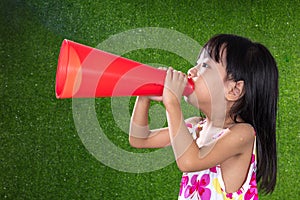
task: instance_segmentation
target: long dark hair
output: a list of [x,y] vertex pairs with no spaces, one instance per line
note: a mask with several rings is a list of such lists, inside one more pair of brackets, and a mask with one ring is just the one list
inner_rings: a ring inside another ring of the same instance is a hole
[[243,121],[252,125],[256,131],[257,155],[258,153],[257,164],[257,182],[260,182],[260,189],[266,193],[272,193],[275,187],[277,170],[276,129],[277,101],[278,101],[278,70],[275,60],[267,48],[261,44],[250,41],[249,39],[234,35],[223,34],[212,37],[205,45],[203,49],[206,49],[213,60],[217,62],[222,62],[222,53],[226,51],[226,64],[227,78],[235,81],[244,80],[244,94],[232,107],[230,111],[230,115],[235,122],[237,122],[237,117],[241,117]]

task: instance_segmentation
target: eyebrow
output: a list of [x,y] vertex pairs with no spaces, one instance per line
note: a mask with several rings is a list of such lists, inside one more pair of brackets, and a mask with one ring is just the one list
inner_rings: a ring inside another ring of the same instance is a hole
[[204,64],[211,68],[212,66],[206,62],[197,62],[201,59],[198,59],[196,64],[195,67],[198,68],[203,66],[200,64]]
[[[201,59],[202,60],[206,60],[204,61],[209,60],[213,60],[209,57],[204,58],[206,59]],[[200,57],[199,57],[196,62],[196,64],[199,64],[200,62],[199,62],[200,60]],[[207,62],[201,62],[201,63],[204,63],[208,65]]]

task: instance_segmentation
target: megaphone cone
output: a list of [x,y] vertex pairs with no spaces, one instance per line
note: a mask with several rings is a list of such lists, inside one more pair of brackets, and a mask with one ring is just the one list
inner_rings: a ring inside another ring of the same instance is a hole
[[[56,77],[56,98],[79,98],[102,97],[127,96],[158,96],[162,95],[165,76],[166,76],[166,71],[162,70],[131,60],[97,49],[93,48],[68,40],[64,40],[61,46],[58,62]],[[192,93],[194,88],[193,81],[189,79],[184,91],[183,95],[187,96]]]

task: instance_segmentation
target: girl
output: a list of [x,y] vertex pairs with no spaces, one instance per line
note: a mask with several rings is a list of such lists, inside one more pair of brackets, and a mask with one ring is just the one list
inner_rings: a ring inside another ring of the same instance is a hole
[[[129,142],[132,146],[138,148],[157,148],[172,145],[178,167],[183,172],[178,199],[258,199],[257,182],[260,182],[260,189],[267,194],[273,192],[275,186],[277,165],[276,152],[276,138],[275,134],[278,91],[278,70],[274,59],[268,50],[262,45],[238,36],[221,34],[212,38],[204,45],[196,65],[188,71],[188,76],[171,68],[167,70],[164,89],[162,97],[138,97],[136,102],[131,121]],[[168,127],[154,130],[148,130],[148,111],[151,100],[161,100],[166,108]],[[180,101],[188,77],[192,78],[195,84],[194,92],[184,99],[205,114],[205,119],[196,117],[184,120],[181,108]]]

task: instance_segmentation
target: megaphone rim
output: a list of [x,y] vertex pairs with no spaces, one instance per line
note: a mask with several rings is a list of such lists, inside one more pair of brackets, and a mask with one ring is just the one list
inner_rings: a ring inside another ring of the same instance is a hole
[[61,45],[58,61],[56,76],[56,84],[55,88],[56,94],[56,98],[60,98],[63,91],[67,75],[67,64],[69,60],[68,51],[67,46],[68,48],[68,40],[64,39]]

